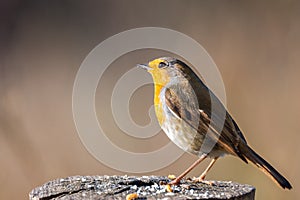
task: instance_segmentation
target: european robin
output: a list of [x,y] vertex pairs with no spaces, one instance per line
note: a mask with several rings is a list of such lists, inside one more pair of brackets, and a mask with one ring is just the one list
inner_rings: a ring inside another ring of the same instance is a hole
[[[209,165],[197,180],[202,182],[206,175],[218,158],[227,155],[237,156],[246,163],[251,162],[268,175],[283,188],[292,189],[291,184],[274,168],[253,150],[248,145],[245,138],[237,124],[214,93],[208,88],[203,80],[197,76],[191,68],[186,64],[178,59],[167,57],[163,57],[151,61],[147,64],[140,64],[137,66],[145,69],[152,75],[154,86],[154,105],[157,118],[162,129],[175,144],[185,151],[198,156],[200,158],[178,177],[168,184],[176,184],[203,160],[208,157],[213,159]],[[212,148],[204,148],[208,146]]]

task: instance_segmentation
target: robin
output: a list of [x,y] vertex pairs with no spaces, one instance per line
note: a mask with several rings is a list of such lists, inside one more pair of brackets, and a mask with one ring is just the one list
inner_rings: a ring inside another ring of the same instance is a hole
[[157,118],[162,129],[175,144],[185,151],[199,156],[198,160],[179,176],[168,184],[179,184],[181,179],[185,176],[202,161],[208,157],[213,159],[209,165],[197,179],[197,181],[204,181],[207,174],[218,158],[227,155],[237,156],[246,163],[251,162],[268,175],[283,188],[292,189],[291,184],[274,168],[253,150],[248,145],[245,138],[242,133],[237,124],[225,108],[221,102],[205,84],[203,80],[196,75],[190,67],[179,59],[168,57],[162,57],[149,62],[148,64],[140,64],[137,66],[145,69],[152,75],[154,86],[154,105]]

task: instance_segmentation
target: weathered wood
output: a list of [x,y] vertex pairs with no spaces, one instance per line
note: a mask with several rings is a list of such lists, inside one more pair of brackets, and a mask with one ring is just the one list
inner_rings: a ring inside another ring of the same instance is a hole
[[196,183],[189,179],[183,179],[180,185],[172,186],[171,187],[172,192],[167,190],[166,183],[170,181],[167,177],[149,176],[136,177],[134,176],[74,176],[72,177],[63,178],[48,182],[43,185],[32,190],[29,195],[31,200],[38,200],[63,199],[65,200],[70,199],[74,200],[81,199],[122,199],[129,198],[131,194],[135,194],[130,197],[138,197],[135,199],[219,199],[242,200],[253,200],[255,195],[255,189],[253,186],[235,183],[230,181],[210,181],[211,184],[205,183]]

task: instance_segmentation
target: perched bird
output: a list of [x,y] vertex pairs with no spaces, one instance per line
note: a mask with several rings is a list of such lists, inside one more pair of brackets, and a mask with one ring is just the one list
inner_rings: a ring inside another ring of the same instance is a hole
[[248,164],[249,160],[283,188],[292,189],[291,184],[274,168],[253,150],[248,145],[245,138],[242,133],[237,124],[225,108],[221,102],[205,84],[201,77],[200,79],[188,65],[178,59],[167,57],[162,57],[149,62],[148,64],[140,64],[137,66],[145,69],[152,75],[154,86],[154,105],[157,118],[162,129],[175,144],[185,151],[199,156],[199,159],[178,177],[168,184],[178,184],[182,178],[188,174],[191,170],[207,157],[213,158],[209,165],[197,180],[203,181],[207,173],[211,168],[219,157],[226,155],[232,155],[238,157]]

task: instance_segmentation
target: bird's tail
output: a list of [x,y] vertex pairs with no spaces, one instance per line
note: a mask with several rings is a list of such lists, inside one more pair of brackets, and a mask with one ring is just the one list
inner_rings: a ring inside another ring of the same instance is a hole
[[244,143],[240,149],[240,150],[243,156],[245,156],[247,160],[251,161],[254,164],[260,169],[267,175],[269,176],[284,189],[291,189],[292,187],[288,180],[285,178],[274,168],[266,161],[253,150],[247,145],[245,144],[244,146]]

